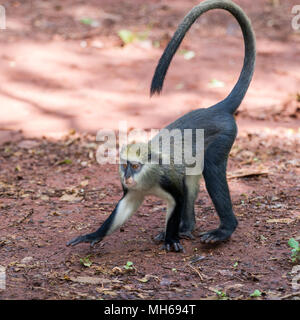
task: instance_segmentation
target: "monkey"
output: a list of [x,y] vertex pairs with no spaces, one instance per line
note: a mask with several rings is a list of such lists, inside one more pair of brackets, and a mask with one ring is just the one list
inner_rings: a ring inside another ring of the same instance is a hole
[[[234,117],[234,113],[240,105],[248,89],[254,72],[256,53],[255,36],[249,19],[240,7],[231,1],[227,0],[206,0],[193,8],[183,19],[163,53],[159,61],[153,76],[150,91],[150,96],[161,93],[167,72],[172,59],[187,32],[196,20],[204,13],[213,9],[223,9],[231,13],[240,25],[244,41],[244,60],[240,75],[235,85],[226,98],[211,107],[197,109],[187,113],[170,124],[165,129],[183,131],[187,129],[193,130],[193,137],[196,129],[204,129],[204,146],[203,169],[201,174],[191,175],[186,174],[186,164],[175,164],[171,157],[170,165],[162,162],[166,158],[163,152],[153,152],[151,145],[161,137],[160,133],[147,143],[134,143],[123,148],[120,154],[119,173],[123,190],[123,195],[113,211],[98,230],[92,233],[77,237],[66,243],[73,246],[86,241],[92,246],[117,229],[126,222],[129,218],[141,205],[145,196],[149,194],[155,195],[167,202],[167,210],[165,226],[165,230],[156,236],[156,240],[164,242],[163,248],[167,251],[182,252],[183,248],[180,242],[180,238],[195,238],[192,234],[195,228],[195,203],[199,189],[199,179],[203,176],[206,188],[211,199],[220,221],[218,228],[200,233],[200,242],[205,243],[217,243],[229,239],[237,227],[238,223],[233,210],[226,174],[228,158],[231,149],[237,135],[237,127]],[[193,141],[192,148],[195,152],[196,146]],[[172,150],[176,149],[175,143]]]

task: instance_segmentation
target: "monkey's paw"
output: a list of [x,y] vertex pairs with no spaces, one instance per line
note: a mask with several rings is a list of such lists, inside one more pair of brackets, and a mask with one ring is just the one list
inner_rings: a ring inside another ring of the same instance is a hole
[[179,252],[184,252],[184,250],[182,246],[179,241],[174,240],[174,241],[167,242],[163,245],[162,249],[166,250],[168,252],[172,251]]
[[76,237],[77,238],[74,238],[68,242],[67,243],[66,245],[69,246],[74,246],[80,243],[90,243],[90,246],[93,247],[94,245],[102,240],[102,238],[97,236],[95,233],[90,233],[92,234],[88,234]]
[[[186,231],[184,232],[179,232],[179,236],[181,239],[194,240],[195,238],[190,231]],[[165,239],[165,232],[163,231],[161,232],[154,237],[154,241],[159,242],[163,242]]]
[[230,238],[230,237],[232,233],[231,231],[219,228],[217,229],[206,232],[204,232],[200,233],[200,241],[203,243],[215,243],[224,241]]
[[191,231],[187,231],[183,232],[179,232],[179,237],[182,239],[194,240],[196,238],[192,235]]

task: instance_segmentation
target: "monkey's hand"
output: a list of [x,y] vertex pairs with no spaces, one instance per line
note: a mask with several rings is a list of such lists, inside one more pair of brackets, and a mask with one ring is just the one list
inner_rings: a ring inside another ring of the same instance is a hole
[[164,245],[163,245],[162,249],[166,250],[168,252],[172,251],[179,252],[184,252],[184,250],[182,246],[179,241],[180,240],[168,240],[170,241],[165,241]]
[[99,235],[95,232],[93,233],[92,233],[76,237],[69,241],[66,245],[69,246],[74,246],[80,243],[90,243],[90,246],[93,247],[96,243],[100,242],[103,238],[104,237],[99,237]]

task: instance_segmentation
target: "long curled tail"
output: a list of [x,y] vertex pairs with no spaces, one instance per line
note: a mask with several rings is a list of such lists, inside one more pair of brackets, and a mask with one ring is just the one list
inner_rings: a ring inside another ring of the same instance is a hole
[[222,105],[228,113],[234,113],[242,101],[246,93],[252,78],[255,64],[256,49],[255,48],[255,36],[249,19],[240,7],[231,1],[227,0],[206,0],[193,8],[184,18],[178,27],[160,59],[155,71],[152,81],[150,92],[151,96],[156,93],[159,94],[162,90],[163,84],[168,68],[173,57],[181,43],[186,33],[198,17],[207,11],[214,9],[223,9],[228,11],[235,17],[239,24],[243,33],[245,49],[244,63],[238,80],[231,92],[224,100]]

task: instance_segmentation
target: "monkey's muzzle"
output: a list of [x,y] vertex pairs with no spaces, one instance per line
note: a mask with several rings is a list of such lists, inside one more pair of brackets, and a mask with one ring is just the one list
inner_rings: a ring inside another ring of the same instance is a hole
[[130,178],[125,178],[125,185],[129,187],[133,187],[136,186],[137,183],[136,182],[132,177],[128,177]]

